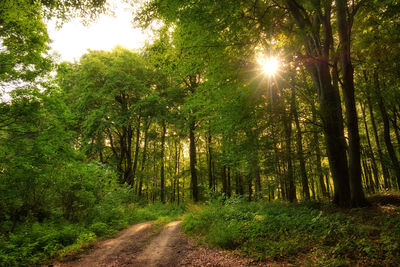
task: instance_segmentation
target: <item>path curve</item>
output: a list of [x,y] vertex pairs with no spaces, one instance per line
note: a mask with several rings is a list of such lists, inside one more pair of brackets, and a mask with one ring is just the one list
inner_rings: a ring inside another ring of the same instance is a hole
[[135,225],[120,232],[117,237],[100,242],[89,252],[85,255],[81,255],[79,259],[71,262],[57,263],[51,266],[66,267],[105,267],[123,267],[127,266],[138,267],[156,267],[193,266],[199,267],[206,266],[236,267],[249,266],[275,266],[266,263],[254,262],[239,255],[215,249],[212,249],[194,245],[192,241],[183,235],[180,227],[181,221],[174,221],[164,226],[160,232],[155,233],[152,229],[152,222],[147,222]]
[[55,264],[54,266],[61,267],[82,267],[105,266],[131,266],[131,259],[145,246],[145,242],[152,234],[151,228],[152,226],[151,222],[146,222],[134,225],[120,232],[116,238],[103,241],[98,243],[89,254],[83,255],[76,261]]

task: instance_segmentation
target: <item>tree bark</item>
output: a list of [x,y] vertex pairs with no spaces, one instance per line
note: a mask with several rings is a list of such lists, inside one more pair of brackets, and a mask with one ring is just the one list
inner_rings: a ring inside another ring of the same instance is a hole
[[231,197],[231,169],[229,166],[227,169],[227,196],[230,197]]
[[207,164],[208,170],[208,174],[209,186],[209,190],[212,190],[213,186],[213,180],[212,163],[212,146],[211,148],[212,141],[212,137],[210,131],[209,131],[207,140],[208,150],[208,166]]
[[166,124],[164,120],[162,122],[162,126],[161,145],[161,161],[160,180],[160,187],[161,193],[160,191],[161,201],[163,203],[165,203],[165,171],[164,169],[165,159],[164,153],[165,155],[165,146],[166,128]]
[[136,128],[136,132],[135,155],[132,170],[132,185],[133,185],[135,177],[136,177],[136,173],[138,161],[139,156],[140,144],[140,118],[139,116],[138,123],[138,124]]
[[192,117],[190,124],[189,131],[190,146],[189,150],[190,164],[191,179],[192,193],[193,200],[194,202],[198,202],[199,198],[198,193],[198,183],[197,179],[196,160],[196,148],[194,131],[195,129],[195,121]]
[[351,195],[351,205],[354,207],[358,207],[368,205],[368,203],[366,199],[362,188],[360,155],[361,155],[357,113],[354,94],[354,71],[351,60],[350,53],[350,35],[351,29],[346,15],[347,9],[347,0],[335,0],[337,12],[337,18],[340,46],[340,51],[339,51],[341,62],[343,78],[342,90],[346,108],[347,127],[349,138],[349,172]]
[[296,201],[296,189],[294,181],[294,177],[293,170],[291,140],[292,142],[292,120],[291,122],[292,116],[292,110],[289,111],[289,115],[288,115],[286,110],[282,109],[283,123],[285,135],[286,143],[286,152],[287,174],[286,178],[287,177],[286,181],[288,182],[288,187],[287,194],[289,202],[293,202]]
[[140,200],[142,194],[143,178],[143,173],[145,166],[147,154],[148,138],[148,131],[150,124],[151,123],[145,122],[144,137],[144,146],[142,154],[141,171],[139,180],[138,191],[138,196]]
[[306,200],[310,200],[310,195],[309,184],[306,170],[302,141],[302,135],[298,115],[296,101],[295,89],[292,86],[292,99],[291,108],[295,123],[296,127],[296,135],[297,151],[297,155],[300,165],[301,178],[303,190],[303,198]]
[[377,130],[377,127],[373,110],[371,98],[369,94],[367,95],[367,99],[369,110],[369,111],[371,122],[373,129],[375,141],[377,148],[378,153],[380,162],[381,162],[381,166],[384,180],[384,185],[385,189],[389,188],[390,187],[389,182],[389,173],[384,163],[384,159],[382,150]]
[[227,178],[226,169],[227,169],[225,165],[223,165],[222,170],[222,176],[221,174],[222,182],[222,192],[226,197],[227,193]]
[[[313,139],[314,147],[316,155],[316,163],[317,175],[319,179],[319,183],[323,198],[324,197],[325,197],[329,198],[329,194],[327,191],[324,180],[324,175],[322,169],[321,156],[321,152],[319,140],[319,135],[318,131],[316,127],[314,127],[313,132]],[[315,126],[317,123],[317,116],[314,103],[313,105],[312,103],[312,120]]]
[[[323,21],[314,20],[312,24],[309,18],[308,14],[304,14],[306,10],[293,0],[286,0],[286,5],[299,28],[305,32],[302,36],[304,45],[306,49],[306,53],[310,60],[305,64],[312,77],[318,92],[320,108],[320,113],[323,124],[324,134],[326,142],[329,163],[334,183],[334,203],[343,207],[349,207],[351,203],[351,199],[347,158],[346,149],[346,144],[344,136],[343,120],[340,97],[338,90],[332,84],[329,66],[329,52],[332,42],[332,37],[330,21],[330,5],[325,7],[325,13],[323,17]],[[320,40],[320,30],[319,23],[323,24],[323,32],[325,35],[325,42],[323,46]]]
[[362,103],[360,104],[363,117],[363,119],[366,135],[369,151],[368,151],[369,156],[371,159],[372,163],[372,167],[374,178],[374,188],[377,190],[379,190],[380,186],[379,181],[379,175],[375,157],[374,154],[373,148],[372,147],[370,138],[369,133],[366,117],[365,110],[365,106],[362,105]]
[[374,73],[374,83],[376,95],[378,102],[379,110],[380,110],[384,126],[384,139],[389,156],[392,162],[393,167],[395,172],[398,188],[400,188],[400,165],[397,158],[391,139],[390,132],[390,124],[388,115],[384,104],[383,99],[381,92],[378,74],[376,70]]

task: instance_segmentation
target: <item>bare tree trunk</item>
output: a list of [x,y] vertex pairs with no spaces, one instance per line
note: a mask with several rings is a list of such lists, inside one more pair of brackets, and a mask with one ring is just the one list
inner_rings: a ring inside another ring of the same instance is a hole
[[209,189],[210,191],[213,187],[213,180],[212,163],[212,143],[212,139],[211,132],[209,131],[207,140],[208,150],[208,175],[209,185]]
[[374,188],[378,190],[379,190],[380,186],[379,181],[379,175],[377,166],[376,161],[370,139],[368,128],[365,111],[365,107],[363,107],[362,102],[360,105],[361,107],[366,135],[369,151],[369,157],[371,158],[372,164],[372,168],[374,176]]
[[293,167],[292,162],[292,150],[291,146],[292,138],[292,111],[289,111],[289,115],[285,113],[288,113],[283,109],[282,108],[283,123],[285,135],[286,143],[286,153],[285,158],[286,156],[287,172],[287,177],[286,181],[288,182],[288,189],[287,191],[288,195],[288,199],[291,203],[292,202],[296,201],[297,197],[296,196],[296,189],[294,181]]
[[136,176],[136,173],[138,161],[139,156],[140,144],[140,118],[139,116],[138,123],[138,124],[136,128],[136,136],[135,151],[135,155],[132,170],[132,185],[134,182],[134,180]]
[[378,101],[378,105],[380,110],[384,126],[384,138],[387,150],[390,158],[392,162],[396,177],[398,188],[400,188],[400,165],[397,158],[393,145],[391,141],[390,131],[389,118],[383,100],[380,87],[378,74],[376,70],[374,73],[374,81],[376,96]]
[[193,118],[192,117],[192,121],[190,123],[189,133],[190,145],[189,151],[190,161],[191,182],[192,190],[192,194],[193,200],[194,202],[198,202],[199,198],[198,193],[197,175],[196,164],[196,148],[194,132],[195,128],[195,122]]
[[139,181],[138,190],[138,196],[140,200],[142,194],[143,178],[143,173],[145,166],[147,154],[148,138],[148,130],[150,126],[150,124],[149,122],[145,122],[144,137],[144,146],[142,155],[141,170]]
[[[351,202],[348,167],[346,149],[346,144],[344,136],[343,120],[340,97],[338,90],[332,84],[331,76],[329,66],[329,53],[333,38],[330,21],[331,17],[330,12],[330,7],[331,3],[327,2],[325,6],[325,15],[318,9],[321,19],[310,21],[309,14],[305,14],[307,11],[294,0],[286,0],[285,2],[289,12],[290,12],[299,28],[304,31],[303,40],[307,55],[311,61],[306,66],[312,77],[318,92],[320,107],[320,113],[323,124],[324,133],[326,141],[329,164],[333,179],[335,192],[333,201],[338,205],[344,207],[350,206]],[[321,31],[321,23],[325,40],[322,43],[320,37]],[[312,60],[314,58],[318,58],[318,60]]]
[[232,195],[231,190],[231,169],[229,166],[227,169],[227,196],[230,197],[231,197],[231,193]]
[[394,130],[397,141],[397,144],[400,145],[400,135],[399,128],[397,124],[397,110],[395,106],[393,108],[393,119],[391,120]]
[[180,203],[180,199],[179,182],[179,170],[180,166],[179,162],[180,158],[180,146],[177,145],[178,142],[175,142],[175,152],[176,150],[175,158],[176,162],[175,167],[176,165],[175,172],[176,181],[177,193],[177,202],[178,204]]
[[361,176],[361,169],[360,156],[361,152],[357,112],[354,94],[354,71],[351,60],[350,53],[350,36],[351,28],[346,14],[347,10],[347,0],[335,0],[337,11],[337,19],[339,34],[340,46],[340,55],[343,78],[342,90],[346,108],[347,127],[349,138],[349,171],[352,207],[358,207],[368,205],[368,203],[365,197],[362,189]]
[[165,151],[165,146],[166,128],[166,124],[164,120],[162,122],[162,126],[161,145],[161,166],[160,177],[161,183],[160,181],[161,198],[161,202],[164,203],[165,203],[165,174],[164,167],[165,161],[164,157]]
[[371,121],[373,128],[374,135],[380,162],[381,162],[381,166],[384,180],[384,185],[385,189],[390,188],[389,179],[389,173],[384,163],[384,159],[382,149],[380,143],[376,125],[375,118],[373,110],[372,103],[370,95],[367,95],[367,98],[370,116]]
[[225,165],[223,165],[222,170],[222,174],[221,179],[222,177],[222,192],[226,197],[227,193],[227,180],[226,169],[227,169]]
[[[314,127],[313,132],[313,139],[314,147],[316,155],[316,164],[317,174],[319,179],[319,183],[323,198],[324,197],[330,198],[326,188],[324,180],[324,175],[322,169],[321,156],[321,152],[319,140],[319,135],[316,127]],[[317,116],[314,104],[312,104],[312,120],[315,126],[317,123]]]
[[[310,195],[309,184],[306,169],[303,148],[302,139],[302,135],[298,115],[296,101],[295,90],[292,86],[292,90],[291,111],[293,115],[296,127],[296,131],[297,155],[300,165],[301,178],[303,189],[303,198],[306,200],[310,200]],[[315,196],[315,190],[314,192],[313,196],[314,194]]]

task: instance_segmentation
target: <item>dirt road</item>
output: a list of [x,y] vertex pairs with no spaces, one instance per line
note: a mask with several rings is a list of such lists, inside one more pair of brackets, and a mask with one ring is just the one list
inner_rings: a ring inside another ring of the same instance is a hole
[[236,255],[221,251],[195,246],[192,241],[182,235],[180,227],[181,221],[176,221],[168,224],[157,234],[152,229],[152,224],[149,222],[138,224],[122,231],[114,238],[100,242],[88,253],[80,256],[80,258],[74,261],[53,264],[53,266],[66,267],[71,267],[120,266],[151,267],[155,266],[159,267],[190,266],[267,266],[263,263],[254,264],[247,259]]

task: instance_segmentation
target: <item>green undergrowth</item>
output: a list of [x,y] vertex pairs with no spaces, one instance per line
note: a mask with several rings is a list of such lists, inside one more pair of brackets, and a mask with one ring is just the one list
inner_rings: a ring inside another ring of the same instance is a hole
[[185,232],[197,238],[199,242],[207,243],[212,246],[228,249],[236,249],[249,256],[260,260],[303,265],[313,265],[334,266],[359,264],[364,265],[393,265],[398,266],[400,262],[400,225],[399,208],[393,207],[390,213],[379,207],[349,210],[340,210],[328,205],[323,205],[316,203],[290,205],[282,203],[246,202],[239,198],[214,202],[201,208],[197,207],[193,208],[186,214],[182,225]]
[[112,236],[119,230],[133,224],[145,221],[154,221],[155,227],[160,227],[164,224],[181,217],[185,210],[185,205],[155,204],[141,206],[134,204],[119,205],[114,207],[108,206],[100,206],[93,209],[84,222],[75,223],[55,217],[45,221],[26,222],[16,226],[15,230],[7,235],[0,235],[0,266],[33,266],[42,264],[52,259],[57,258],[59,259],[72,258],[92,245],[101,238]]

